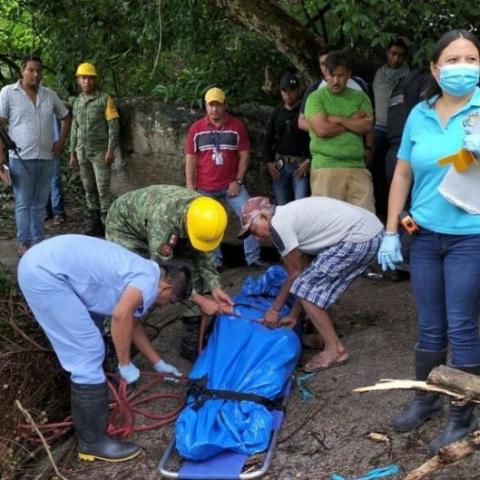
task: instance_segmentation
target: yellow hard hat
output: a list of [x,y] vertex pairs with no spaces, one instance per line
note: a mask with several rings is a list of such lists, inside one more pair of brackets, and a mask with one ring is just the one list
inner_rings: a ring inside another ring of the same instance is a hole
[[89,63],[81,63],[78,67],[76,72],[76,76],[92,76],[96,77],[97,76],[97,72],[96,68],[93,64]]
[[188,238],[195,249],[204,252],[208,252],[212,251],[219,246],[223,237],[227,224],[227,214],[225,208],[217,201],[209,197],[201,196],[191,202],[187,211],[186,222]]

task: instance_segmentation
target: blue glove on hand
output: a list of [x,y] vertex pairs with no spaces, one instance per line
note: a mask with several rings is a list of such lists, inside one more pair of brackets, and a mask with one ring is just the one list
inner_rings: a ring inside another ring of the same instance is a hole
[[170,374],[173,376],[179,377],[183,375],[182,374],[177,368],[172,365],[167,363],[162,360],[161,360],[154,364],[153,367],[158,373]]
[[464,138],[464,148],[467,150],[472,152],[478,156],[480,156],[480,135],[477,133],[469,133],[471,134],[467,134]]
[[140,375],[140,371],[139,370],[135,365],[130,362],[129,364],[125,365],[118,365],[118,369],[121,376],[127,383],[128,384],[135,382],[139,379]]
[[388,269],[395,270],[395,263],[399,263],[403,261],[403,258],[401,252],[401,246],[400,241],[399,234],[385,233],[382,242],[381,246],[378,253],[377,260],[381,266],[383,271],[385,271]]

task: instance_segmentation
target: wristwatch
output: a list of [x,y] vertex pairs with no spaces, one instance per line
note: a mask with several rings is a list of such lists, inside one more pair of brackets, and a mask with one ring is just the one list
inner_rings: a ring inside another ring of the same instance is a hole
[[243,179],[239,178],[238,178],[235,180],[237,184],[241,186],[242,184],[243,186]]

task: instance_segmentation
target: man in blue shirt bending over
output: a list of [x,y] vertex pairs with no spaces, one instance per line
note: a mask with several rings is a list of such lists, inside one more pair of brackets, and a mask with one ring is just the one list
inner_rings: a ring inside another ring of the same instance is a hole
[[191,274],[188,267],[167,263],[161,264],[145,259],[114,243],[100,239],[79,235],[62,235],[44,241],[30,249],[21,259],[18,270],[19,285],[36,319],[48,337],[62,366],[71,376],[71,404],[74,427],[78,438],[79,458],[85,460],[123,461],[133,458],[140,453],[140,448],[132,442],[123,442],[107,436],[108,390],[103,365],[105,349],[100,327],[106,314],[111,316],[111,333],[119,364],[119,373],[129,384],[138,380],[140,373],[137,367],[131,363],[130,348],[132,342],[153,365],[157,372],[176,375],[180,374],[176,368],[163,361],[153,347],[139,319],[152,306],[161,306],[188,298],[191,290]]

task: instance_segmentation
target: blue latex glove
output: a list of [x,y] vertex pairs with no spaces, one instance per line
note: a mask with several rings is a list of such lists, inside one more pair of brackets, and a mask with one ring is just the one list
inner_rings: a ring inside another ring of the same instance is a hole
[[476,133],[471,133],[464,136],[464,148],[472,152],[477,156],[480,156],[480,134]]
[[162,360],[161,360],[152,366],[159,373],[169,374],[173,376],[178,377],[182,376],[182,374],[177,368],[170,364],[169,364]]
[[118,369],[121,376],[127,383],[128,384],[135,382],[139,379],[140,375],[140,371],[135,365],[130,362],[129,364],[125,365],[118,365]]
[[399,263],[403,261],[403,258],[401,252],[401,247],[399,235],[398,233],[394,234],[386,232],[384,236],[382,242],[381,246],[378,253],[377,260],[381,266],[383,271],[385,271],[388,269],[395,270],[395,263]]

